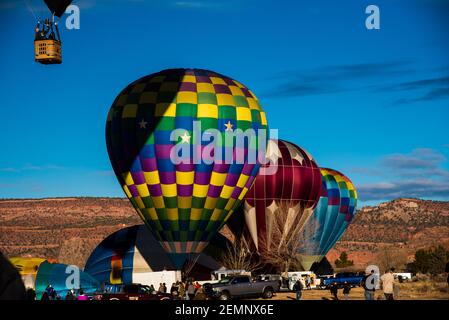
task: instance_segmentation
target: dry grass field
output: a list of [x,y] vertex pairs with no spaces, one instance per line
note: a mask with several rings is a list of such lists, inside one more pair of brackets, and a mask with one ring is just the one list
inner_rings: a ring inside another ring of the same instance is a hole
[[[448,285],[444,282],[421,281],[417,282],[412,282],[399,284],[400,289],[399,292],[398,300],[449,300],[449,294]],[[302,300],[332,300],[333,298],[329,290],[304,290],[302,296]],[[363,288],[353,288],[350,293],[349,300],[364,300],[364,292]],[[295,300],[295,293],[291,292],[287,293],[282,292],[275,295],[274,300]],[[375,293],[375,299],[384,299],[383,292],[380,290]],[[339,299],[343,299],[342,289],[339,292]]]

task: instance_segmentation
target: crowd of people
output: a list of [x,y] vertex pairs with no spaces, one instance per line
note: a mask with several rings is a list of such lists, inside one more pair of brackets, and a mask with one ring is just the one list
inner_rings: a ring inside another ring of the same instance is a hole
[[[50,283],[43,292],[40,299],[44,301],[55,300],[89,300],[88,294],[87,296],[82,289],[81,289],[76,292],[72,289],[67,291],[66,296],[61,296]],[[36,300],[36,293],[34,289],[28,288],[26,292],[26,300]]]
[[[184,282],[180,281],[173,283],[170,289],[170,293],[175,299],[188,300],[206,300],[206,296],[204,292],[203,287],[198,283],[191,279]],[[165,287],[165,292],[162,293],[166,293],[166,288],[165,284],[161,284]]]
[[[397,285],[393,274],[395,270],[391,268],[384,273],[380,278],[375,274],[374,269],[366,273],[361,283],[364,290],[364,296],[365,300],[375,300],[375,294],[376,290],[382,290],[383,296],[379,294],[377,299],[394,300],[399,296],[399,286]],[[333,300],[339,300],[339,290],[342,289],[343,297],[344,300],[349,300],[352,287],[346,280],[342,285],[334,281],[328,288]],[[300,300],[302,297],[302,291],[305,289],[310,289],[310,281],[307,281],[308,276],[304,279],[298,279],[293,286],[293,290],[296,296],[296,300]]]
[[58,26],[56,22],[53,22],[48,19],[45,19],[42,25],[40,21],[39,20],[35,29],[35,40],[55,40],[60,41]]

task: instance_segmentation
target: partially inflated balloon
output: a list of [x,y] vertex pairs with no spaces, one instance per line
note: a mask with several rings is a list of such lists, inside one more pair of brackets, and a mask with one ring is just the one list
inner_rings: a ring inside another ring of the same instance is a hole
[[[290,142],[279,140],[277,145],[273,139],[269,141],[267,158],[273,163],[277,163],[277,171],[273,174],[261,170],[256,179],[254,184],[245,198],[244,210],[247,227],[259,252],[269,249],[273,237],[280,237],[274,233],[281,229],[285,236],[293,231],[290,237],[297,235],[311,214],[319,198],[321,185],[321,176],[318,166],[311,156],[305,150]],[[277,220],[276,215],[282,201],[289,206],[288,211],[289,217],[284,221]],[[284,226],[273,226],[282,222]],[[262,167],[267,168],[271,164],[267,164]]]
[[56,263],[49,263],[47,260],[40,264],[40,265],[36,275],[35,287],[36,295],[36,299],[40,300],[48,285],[51,285],[63,300],[67,293],[71,288],[76,290],[80,289],[87,294],[92,294],[101,287],[99,282],[87,273],[79,270],[76,266]]
[[[177,268],[181,268],[188,254],[200,252],[239,205],[252,183],[259,170],[260,164],[257,159],[250,161],[250,155],[257,153],[261,147],[258,138],[264,136],[264,144],[268,138],[257,130],[267,128],[266,117],[255,95],[240,83],[230,78],[211,71],[195,69],[172,69],[149,75],[134,82],[122,91],[113,103],[109,113],[106,128],[106,137],[109,156],[116,175],[127,196],[147,226],[169,254]],[[208,146],[215,138],[214,131],[225,136],[237,131],[252,130],[253,141],[239,146],[222,140],[217,136],[218,147],[211,152]],[[178,147],[184,147],[190,153],[178,155]],[[219,157],[218,152],[231,156],[231,161]],[[244,155],[238,159],[237,154]]]
[[303,231],[301,251],[301,261],[304,268],[308,271],[315,262],[319,262],[329,251],[342,236],[354,216],[357,203],[357,193],[351,181],[343,174],[335,170],[322,168],[321,173],[323,178],[321,196],[312,216]]
[[[154,238],[150,231],[143,225],[135,225],[137,226],[128,227],[115,232],[102,241],[92,252],[86,263],[84,271],[90,274],[101,283],[110,283],[114,284],[123,283],[127,284],[134,283],[143,283],[148,280],[147,277],[148,273],[171,269],[172,263],[163,249]],[[226,251],[227,245],[231,243],[223,236],[218,232],[202,253],[195,260],[195,265],[188,274],[198,280],[205,280],[210,279],[210,272],[223,267],[217,260],[220,256],[215,253]]]

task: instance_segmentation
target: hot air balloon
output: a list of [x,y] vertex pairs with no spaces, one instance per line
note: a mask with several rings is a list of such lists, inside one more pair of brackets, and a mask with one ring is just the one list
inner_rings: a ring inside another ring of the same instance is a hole
[[[253,186],[245,197],[244,210],[246,224],[255,246],[263,258],[263,253],[271,250],[274,237],[282,239],[285,243],[297,237],[316,206],[320,194],[321,184],[321,176],[318,166],[310,154],[295,144],[282,140],[274,141],[269,141],[267,158],[273,163],[277,164],[277,171],[273,174],[264,174],[263,169],[258,175]],[[280,221],[280,210],[286,211],[286,218]],[[271,164],[267,164],[262,167],[266,168]],[[279,206],[288,206],[283,209]]]
[[[138,213],[155,237],[169,254],[175,266],[180,269],[189,255],[200,253],[237,207],[250,187],[260,167],[259,158],[251,161],[251,155],[260,151],[262,142],[266,144],[267,137],[260,132],[267,128],[266,117],[255,95],[247,88],[235,80],[211,71],[196,69],[170,69],[146,76],[132,83],[119,94],[109,111],[106,127],[106,142],[111,163],[120,185]],[[252,129],[251,139],[239,147],[221,136],[229,136],[236,132]],[[220,158],[220,154],[231,155],[231,161]],[[216,148],[209,149],[211,141],[216,141]],[[179,147],[186,151],[178,154]]]
[[93,293],[100,288],[100,283],[89,274],[74,267],[69,265],[56,263],[49,263],[47,260],[40,264],[40,265],[36,275],[35,285],[36,297],[37,301],[41,299],[42,295],[49,284],[54,288],[57,294],[64,298],[69,290],[73,289],[76,290],[82,289],[84,293],[89,294]]
[[46,259],[33,257],[13,257],[9,259],[9,260],[19,272],[26,288],[34,288],[35,284],[36,275],[39,267]]
[[76,290],[81,288],[85,293],[91,293],[100,287],[100,283],[87,273],[80,270],[71,265],[56,263],[54,259],[48,259],[29,257],[14,257],[9,259],[12,264],[19,272],[26,288],[31,288],[35,290],[37,300],[41,299],[43,293],[48,285],[50,284],[63,299],[69,290],[74,289]]
[[324,168],[320,169],[322,176],[322,181],[321,196],[312,216],[307,223],[304,229],[301,241],[300,258],[302,264],[305,270],[309,270],[315,262],[319,262],[328,252],[342,236],[354,216],[357,203],[357,193],[351,181],[343,174],[335,170]]
[[65,12],[66,8],[71,4],[72,0],[44,0],[45,3],[52,14],[52,15],[56,16],[60,18]]
[[[87,261],[84,271],[86,271],[101,283],[123,284],[139,283],[146,284],[147,276],[149,273],[172,269],[172,263],[163,249],[145,225],[135,225],[137,226],[128,227],[115,232],[102,241],[92,252]],[[210,272],[223,267],[217,260],[220,253],[226,250],[229,241],[218,232],[202,253],[191,263],[196,263],[188,275],[198,280],[210,280]],[[206,278],[202,279],[201,276],[206,276]]]
[[51,14],[51,19],[49,18],[42,21],[42,26],[40,20],[38,20],[35,30],[35,38],[34,42],[35,52],[35,61],[44,64],[60,64],[62,61],[62,50],[61,48],[62,44],[58,26],[58,21],[55,21],[54,16],[60,18],[64,14],[67,7],[71,4],[72,0],[44,0]]

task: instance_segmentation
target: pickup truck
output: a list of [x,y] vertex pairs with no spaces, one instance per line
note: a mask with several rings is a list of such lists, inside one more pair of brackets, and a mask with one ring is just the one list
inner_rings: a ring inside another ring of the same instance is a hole
[[335,276],[321,279],[320,288],[322,289],[326,289],[330,287],[333,283],[335,283],[340,287],[341,287],[346,283],[353,287],[360,286],[364,277],[364,275],[351,272],[346,272],[342,273],[337,273]]
[[266,299],[272,298],[275,291],[279,291],[279,281],[254,281],[248,276],[232,276],[230,277],[226,277],[222,279],[217,283],[211,284],[206,284],[203,286],[206,294],[212,298],[223,300],[228,300],[234,298],[241,297],[260,296]]
[[106,284],[103,290],[94,293],[93,298],[95,300],[172,300],[171,295],[162,293],[152,293],[149,286],[144,285],[140,284]]

